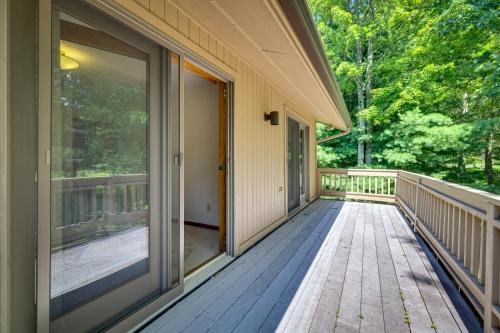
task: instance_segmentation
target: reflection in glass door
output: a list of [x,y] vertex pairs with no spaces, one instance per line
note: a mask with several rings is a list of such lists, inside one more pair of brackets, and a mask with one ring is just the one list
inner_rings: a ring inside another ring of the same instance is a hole
[[[168,53],[155,44],[106,17],[87,5],[73,0],[54,5],[52,16],[52,106],[50,114],[51,131],[50,160],[50,236],[50,330],[57,332],[76,332],[100,329],[141,303],[177,285],[179,280],[180,224],[162,223],[161,199],[167,189],[162,186],[162,164],[160,158],[162,143],[162,112],[175,109],[179,115],[179,70],[167,69],[173,76],[167,80],[173,105],[162,104],[162,72],[162,53]],[[167,206],[175,215],[176,203]],[[175,69],[173,62],[163,62]]]

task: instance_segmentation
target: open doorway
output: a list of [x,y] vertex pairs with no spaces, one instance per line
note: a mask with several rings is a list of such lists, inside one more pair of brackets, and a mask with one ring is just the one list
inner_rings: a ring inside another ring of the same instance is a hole
[[184,222],[184,265],[185,275],[190,274],[226,250],[226,169],[225,165],[226,157],[226,102],[225,95],[226,83],[186,60],[184,66]]

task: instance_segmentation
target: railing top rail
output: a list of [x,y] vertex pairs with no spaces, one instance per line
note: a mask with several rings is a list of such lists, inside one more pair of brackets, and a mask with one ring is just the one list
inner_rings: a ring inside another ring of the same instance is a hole
[[[500,205],[500,195],[495,194],[476,189],[470,187],[441,180],[428,176],[400,170],[398,172],[400,177],[405,178],[418,183],[419,182],[431,188],[439,191],[439,189],[451,191],[454,194],[466,194],[466,196],[471,198],[496,205]],[[462,199],[468,199],[459,196],[459,201],[465,201]]]
[[477,210],[484,214],[489,203],[500,207],[500,196],[490,193],[465,186],[449,182],[424,175],[400,170],[382,169],[346,169],[324,168],[317,168],[318,174],[331,174],[353,176],[395,177],[398,177],[402,179],[424,187],[437,192],[453,200],[460,202]]
[[52,180],[52,182],[60,185],[63,189],[72,188],[90,188],[98,186],[117,185],[123,185],[142,184],[147,182],[148,175],[144,174],[129,174],[127,175],[115,175],[107,176],[87,177],[65,178],[61,178]]
[[355,175],[363,176],[362,175],[385,176],[390,176],[394,177],[397,176],[398,170],[382,169],[345,169],[325,168],[316,168],[321,173],[343,174],[356,176]]

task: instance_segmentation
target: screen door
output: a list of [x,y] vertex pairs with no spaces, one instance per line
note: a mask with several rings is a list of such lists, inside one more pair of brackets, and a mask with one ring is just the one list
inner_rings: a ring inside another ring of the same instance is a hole
[[161,157],[162,149],[162,118],[166,103],[162,102],[166,66],[171,62],[163,61],[166,50],[92,8],[78,1],[53,1],[51,35],[52,53],[52,104],[50,115],[50,149],[44,153],[50,164],[50,175],[39,174],[50,178],[50,189],[46,189],[50,199],[50,286],[47,294],[50,299],[50,332],[76,332],[102,329],[141,304],[178,284],[179,260],[171,260],[170,252],[179,257],[179,232],[171,231],[169,221],[162,220],[163,176]]

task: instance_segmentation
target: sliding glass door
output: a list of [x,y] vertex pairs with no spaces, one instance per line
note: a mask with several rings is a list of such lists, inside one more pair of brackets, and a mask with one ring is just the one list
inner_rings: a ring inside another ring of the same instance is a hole
[[308,127],[304,124],[288,116],[287,123],[287,147],[288,199],[288,211],[291,211],[296,208],[301,204],[306,201],[307,193],[307,180],[308,142],[307,138],[308,134]]
[[52,103],[50,114],[41,114],[42,121],[50,117],[50,135],[50,146],[45,152],[48,173],[38,175],[50,178],[50,188],[43,189],[50,198],[50,217],[45,225],[50,231],[50,245],[48,258],[49,282],[50,332],[76,332],[100,329],[147,301],[176,288],[182,288],[182,275],[181,206],[179,190],[182,186],[181,145],[179,130],[181,123],[179,57],[100,13],[91,7],[78,1],[53,1],[51,35],[52,45]]

